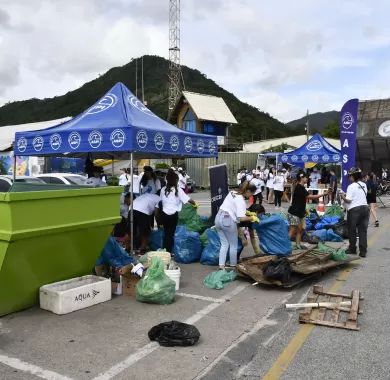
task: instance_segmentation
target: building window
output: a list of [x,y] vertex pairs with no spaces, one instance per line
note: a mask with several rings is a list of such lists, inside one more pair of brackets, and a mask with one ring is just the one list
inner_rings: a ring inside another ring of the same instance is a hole
[[191,108],[189,108],[185,115],[183,119],[183,128],[185,131],[192,132],[196,132],[196,117]]
[[209,124],[205,124],[204,127],[204,133],[209,134],[213,134],[215,133],[215,129],[214,125]]
[[203,127],[203,133],[206,134],[217,136],[225,136],[225,126],[218,123],[204,122]]

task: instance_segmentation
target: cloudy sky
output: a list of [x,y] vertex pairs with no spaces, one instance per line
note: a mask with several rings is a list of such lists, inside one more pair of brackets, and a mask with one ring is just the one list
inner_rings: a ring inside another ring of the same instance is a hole
[[[199,70],[241,99],[285,122],[303,116],[308,108],[312,112],[340,109],[344,102],[353,97],[364,99],[390,97],[390,25],[389,21],[390,5],[389,0],[315,0],[181,0],[181,59],[183,64]],[[144,54],[154,54],[168,58],[168,0],[0,0],[0,105],[9,101],[60,95],[78,87],[114,66],[122,65]]]

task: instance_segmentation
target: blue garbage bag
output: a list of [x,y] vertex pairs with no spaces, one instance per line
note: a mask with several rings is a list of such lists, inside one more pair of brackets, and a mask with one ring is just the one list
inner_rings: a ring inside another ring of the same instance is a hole
[[319,230],[313,231],[312,235],[318,237],[320,241],[325,241],[342,242],[343,240],[342,238],[331,229],[323,229]]
[[199,233],[190,231],[183,225],[178,225],[174,237],[174,257],[176,262],[181,263],[188,263],[197,262],[201,259],[202,247]]
[[288,227],[285,222],[283,218],[278,215],[273,215],[267,218],[262,218],[259,223],[254,223],[253,227],[256,231],[259,237],[260,245],[261,250],[265,253],[269,254],[280,255],[291,255],[291,244],[290,239],[288,233]]
[[105,264],[115,268],[120,268],[126,265],[134,263],[133,257],[129,256],[125,249],[119,245],[117,241],[111,236],[107,241],[100,255],[95,264],[97,266]]
[[152,251],[155,251],[159,249],[162,249],[164,244],[164,230],[160,228],[161,229],[153,230],[152,229],[149,239],[149,246]]
[[309,231],[313,229],[313,227],[314,227],[312,222],[311,221],[308,217],[306,217],[305,224],[305,230]]
[[336,216],[326,216],[322,218],[321,218],[317,224],[315,225],[315,229],[318,230],[325,229],[323,228],[328,228],[337,224],[338,223],[340,218]]

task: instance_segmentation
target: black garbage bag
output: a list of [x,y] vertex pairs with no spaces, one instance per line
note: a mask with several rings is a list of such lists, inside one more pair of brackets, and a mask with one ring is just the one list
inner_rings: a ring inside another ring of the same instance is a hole
[[344,220],[341,221],[332,227],[333,231],[344,239],[348,239],[349,237],[347,222]]
[[268,278],[282,281],[282,283],[287,283],[290,279],[292,270],[290,263],[286,257],[282,257],[275,260],[268,262],[263,268],[263,275]]
[[176,321],[169,322],[165,322],[155,326],[148,332],[149,339],[152,341],[157,341],[162,346],[170,347],[177,346],[191,346],[197,343],[200,337],[200,332],[195,326]]
[[311,244],[318,244],[320,240],[319,239],[317,236],[313,236],[312,234],[307,232],[304,230],[302,234],[302,241]]

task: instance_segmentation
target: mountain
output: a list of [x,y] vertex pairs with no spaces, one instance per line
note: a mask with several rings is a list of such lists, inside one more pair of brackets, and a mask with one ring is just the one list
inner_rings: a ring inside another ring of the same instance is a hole
[[[339,118],[339,111],[329,111],[327,112],[320,112],[312,114],[309,114],[309,131],[311,134],[317,132],[321,132],[330,124],[334,122],[338,122]],[[304,134],[306,125],[307,117],[306,116],[302,117],[302,118],[285,123],[289,128],[293,130],[298,134]]]
[[[95,102],[117,82],[121,81],[135,94],[135,84],[136,62],[138,66],[138,97],[141,97],[140,81],[141,73],[141,58],[136,58],[124,66],[112,68],[104,74],[73,91],[68,92],[64,95],[51,98],[26,100],[9,103],[0,108],[0,126],[49,120],[70,116],[75,116]],[[219,96],[223,98],[239,123],[229,130],[230,134],[239,142],[258,140],[262,139],[264,135],[268,138],[282,137],[293,134],[292,130],[276,119],[252,106],[241,101],[231,93],[225,90],[203,74],[197,70],[182,65],[183,80],[187,91]],[[163,119],[167,118],[168,101],[167,82],[169,61],[161,57],[147,55],[143,57],[144,75],[144,94],[149,108]]]

